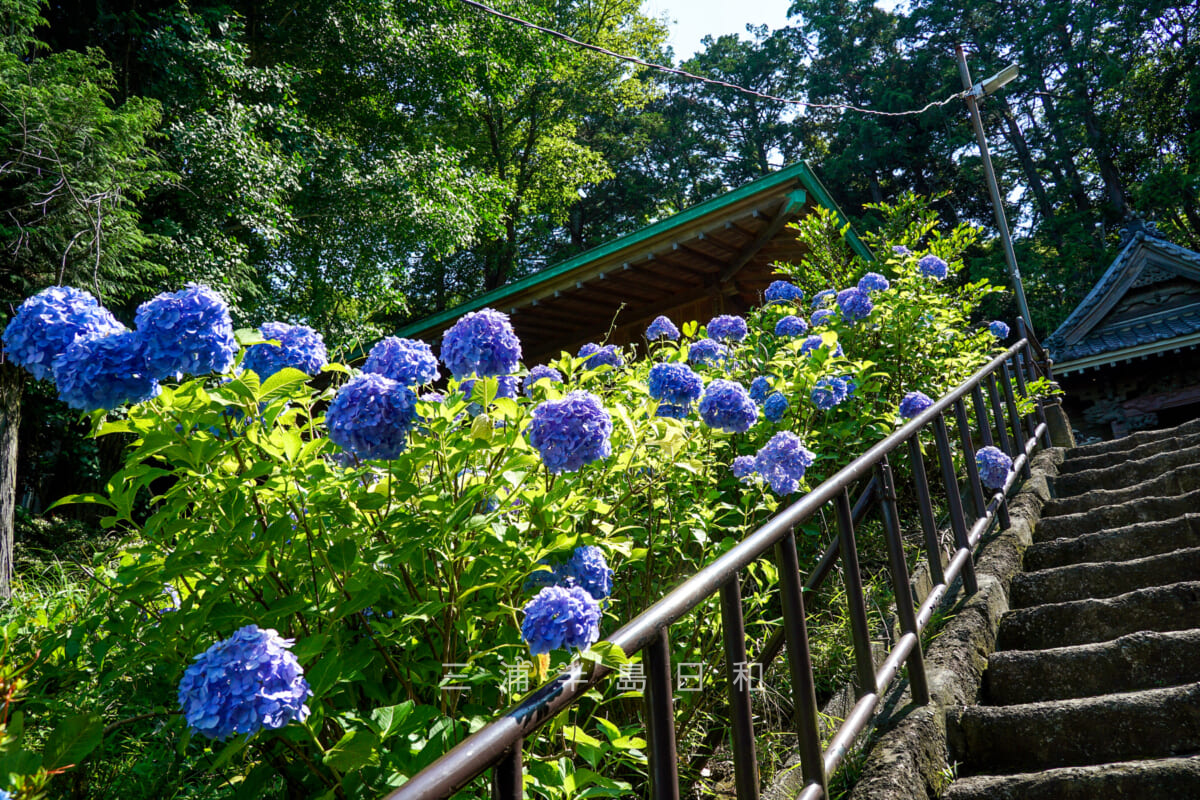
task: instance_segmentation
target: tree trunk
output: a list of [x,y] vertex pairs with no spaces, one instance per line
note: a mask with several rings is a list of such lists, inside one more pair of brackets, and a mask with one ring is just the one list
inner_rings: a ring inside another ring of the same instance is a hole
[[1056,106],[1049,98],[1050,92],[1044,77],[1039,70],[1037,74],[1041,92],[1039,97],[1057,153],[1049,156],[1051,160],[1061,165],[1067,180],[1067,189],[1077,211],[1085,213],[1090,211],[1091,203],[1074,162],[1074,155],[1064,132],[1063,123]]
[[1038,208],[1053,239],[1061,253],[1063,242],[1058,228],[1053,205],[1050,200],[1032,157],[1026,140],[1006,100],[1001,94],[996,99],[1005,125],[1003,129],[1005,137],[1013,148],[1026,179],[1035,198]]
[[0,361],[0,601],[6,601],[11,597],[16,493],[16,477],[21,394],[23,379],[22,371],[11,363]]

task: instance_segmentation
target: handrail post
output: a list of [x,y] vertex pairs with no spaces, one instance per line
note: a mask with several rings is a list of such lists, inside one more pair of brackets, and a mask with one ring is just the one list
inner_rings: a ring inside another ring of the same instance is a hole
[[837,497],[835,502],[841,548],[850,624],[856,665],[856,697],[860,698],[877,690],[875,679],[875,666],[872,652],[868,619],[860,568],[857,555],[853,518],[848,493],[845,489]]
[[492,789],[492,800],[519,800],[524,797],[523,788],[523,737],[514,742],[511,748],[493,768]]
[[988,373],[987,380],[988,397],[992,408],[992,413],[995,423],[1000,449],[1014,459],[1018,454],[1015,448],[1011,443],[1008,432],[1008,425],[1005,415],[1004,408],[1001,401],[995,373]]
[[938,585],[944,582],[944,572],[942,562],[942,550],[932,506],[931,495],[918,433],[908,439],[908,444],[913,474],[913,478],[927,554],[927,561],[933,585]]
[[914,607],[909,575],[900,532],[896,492],[889,460],[884,456],[877,468],[882,488],[882,502],[881,507],[889,555],[889,562],[897,611],[901,632],[905,634],[913,634],[916,640],[906,661],[913,701],[919,705],[928,705],[930,698],[920,638]]
[[793,702],[803,778],[806,784],[819,786],[824,798],[828,788],[818,724],[818,714],[801,580],[794,530],[776,544],[776,553],[780,576],[780,587],[793,697]]
[[[1020,337],[1025,340],[1024,355],[1024,363],[1026,367],[1029,382],[1036,380],[1034,367],[1037,362],[1033,350],[1034,340],[1023,319],[1018,317],[1017,324]],[[1045,424],[1046,426],[1039,441],[1043,447],[1050,447],[1051,445],[1043,396],[1039,395],[1035,398],[1036,406],[1036,424]],[[1052,380],[1048,360],[1044,368],[1048,380]],[[1023,385],[1021,390],[1026,391]]]
[[967,550],[967,559],[962,571],[964,589],[969,594],[976,594],[978,586],[965,522],[960,493],[946,426],[943,414],[939,413],[934,419],[935,434],[944,485],[946,489],[952,530],[954,535],[956,552]]
[[721,606],[728,687],[730,702],[731,742],[734,759],[736,795],[740,800],[759,800],[759,780],[751,703],[750,669],[746,651],[744,622],[739,579],[736,575],[721,587]]
[[679,800],[679,788],[677,766],[678,757],[676,744],[673,696],[670,671],[671,666],[670,649],[667,627],[662,627],[654,638],[644,647],[643,656],[646,664],[647,688],[645,699],[647,708],[651,790],[651,799],[656,800]]
[[965,405],[961,399],[955,403],[955,415],[969,483],[975,519],[983,518],[986,514],[986,506],[975,457],[976,449],[972,440]]
[[[981,387],[978,384],[972,388],[972,400],[980,432],[981,441],[984,446],[994,446],[991,427]],[[998,517],[1001,529],[1007,529],[1011,524],[1006,498],[1002,497],[998,509]]]
[[[1001,371],[1005,404],[1008,410],[1008,419],[1012,430],[1014,451],[1012,455],[1015,461],[1016,456],[1025,452],[1026,439],[1021,435],[1022,418],[1019,414],[1012,386],[1012,373],[1006,360],[1001,366]],[[1027,481],[1031,476],[1027,458],[1023,463],[1021,475]]]

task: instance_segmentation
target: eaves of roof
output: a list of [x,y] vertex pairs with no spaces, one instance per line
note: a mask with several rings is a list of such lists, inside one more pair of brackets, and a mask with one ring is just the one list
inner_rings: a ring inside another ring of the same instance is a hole
[[[535,301],[539,295],[553,293],[559,284],[587,274],[596,265],[627,253],[631,261],[636,253],[681,232],[702,229],[710,222],[714,226],[720,224],[729,212],[752,201],[785,196],[800,190],[802,206],[804,192],[808,192],[817,203],[835,212],[841,224],[848,225],[848,220],[806,163],[801,161],[756,180],[572,258],[439,313],[413,322],[399,329],[395,336],[412,337],[438,327],[469,312],[488,307],[505,308],[519,299],[523,302]],[[873,255],[852,229],[847,229],[846,238],[852,249],[864,259],[873,260]]]

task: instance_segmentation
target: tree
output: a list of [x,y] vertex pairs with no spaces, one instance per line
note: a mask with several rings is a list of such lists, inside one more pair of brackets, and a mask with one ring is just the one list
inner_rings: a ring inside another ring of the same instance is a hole
[[[0,327],[6,323],[22,299],[48,285],[70,283],[87,287],[109,304],[119,307],[162,276],[162,268],[145,257],[155,238],[142,227],[137,205],[165,175],[148,142],[159,119],[158,103],[133,97],[118,105],[112,101],[113,72],[99,51],[44,54],[33,37],[39,18],[36,4],[21,0],[5,0],[0,11],[7,34],[0,50],[0,135],[5,159],[0,169],[0,235],[9,269],[0,276]],[[10,597],[17,448],[23,372],[10,363],[0,361],[0,597]]]

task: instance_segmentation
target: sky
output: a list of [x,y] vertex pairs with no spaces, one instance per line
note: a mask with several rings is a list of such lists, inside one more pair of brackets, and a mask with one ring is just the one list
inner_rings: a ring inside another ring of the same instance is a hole
[[745,24],[767,24],[772,30],[787,24],[787,10],[792,0],[643,0],[642,12],[660,19],[665,13],[671,32],[668,42],[673,47],[676,61],[687,59],[701,48],[700,41],[706,35],[717,37],[723,34],[736,33],[746,36]]

